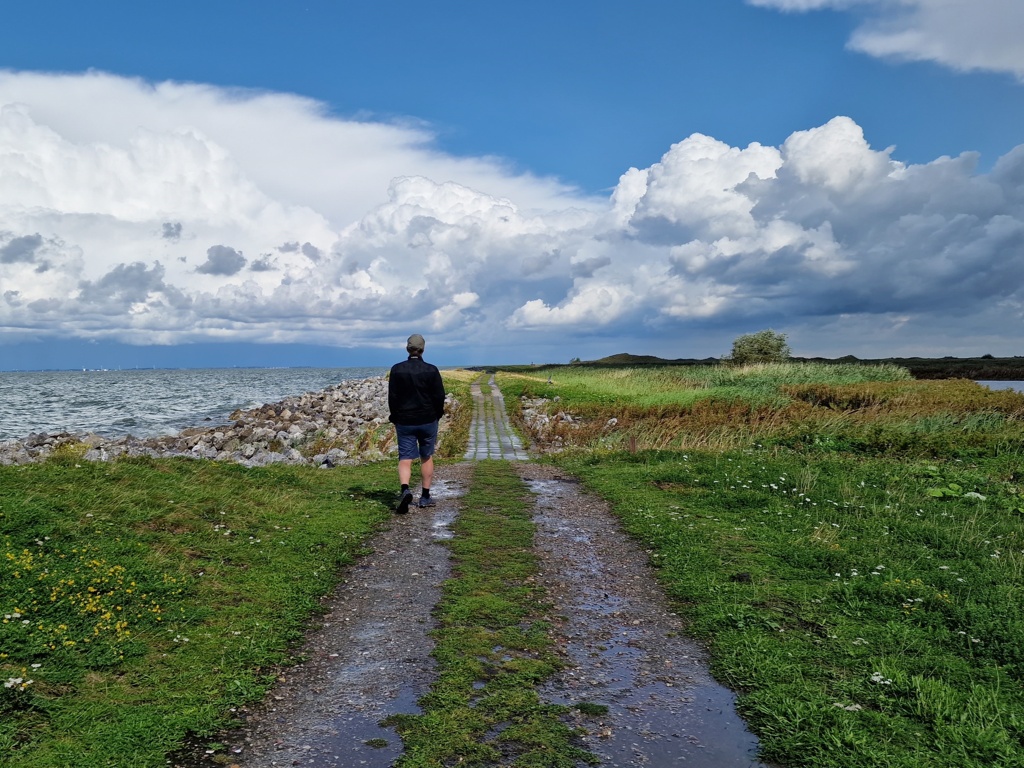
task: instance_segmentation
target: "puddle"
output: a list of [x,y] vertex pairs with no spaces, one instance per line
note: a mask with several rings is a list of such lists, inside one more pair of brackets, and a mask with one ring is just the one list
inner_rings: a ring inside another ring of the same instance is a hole
[[431,492],[437,499],[453,499],[461,497],[465,494],[465,489],[463,485],[459,483],[435,476],[432,483]]
[[[431,523],[431,537],[435,540],[451,540],[454,535],[450,528],[456,518],[456,511],[454,507],[439,504],[434,510]],[[461,497],[465,492],[464,487],[449,482],[445,480],[435,479],[432,488],[432,493],[439,499],[453,499]]]
[[[273,762],[269,765],[284,765],[346,768],[350,766],[389,767],[402,755],[402,741],[393,730],[379,726],[380,720],[391,714],[420,712],[416,702],[418,696],[410,686],[403,686],[394,698],[382,703],[386,705],[369,713],[349,712],[330,721],[309,728],[290,744],[280,744],[279,748],[288,759]],[[258,765],[254,763],[241,763],[241,765]]]
[[[572,714],[572,724],[586,730],[582,746],[602,758],[601,766],[686,766],[690,768],[767,768],[757,757],[757,740],[736,713],[734,694],[711,678],[702,648],[682,635],[682,623],[670,610],[647,564],[647,555],[619,529],[612,515],[593,499],[580,496],[576,484],[548,477],[524,478],[536,497],[537,550],[540,558],[543,583],[555,605],[556,630],[571,666],[557,675],[542,690],[542,697],[554,703],[572,705],[581,702],[607,706],[606,715]],[[544,474],[541,468],[524,468],[524,474]]]
[[448,540],[454,537],[451,526],[455,519],[454,512],[449,513],[439,512],[434,515],[432,523],[432,537],[436,540]]

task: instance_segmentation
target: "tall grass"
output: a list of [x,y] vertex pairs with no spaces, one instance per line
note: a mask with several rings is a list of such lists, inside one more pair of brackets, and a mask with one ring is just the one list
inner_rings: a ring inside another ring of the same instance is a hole
[[[502,381],[513,381],[526,392],[542,396],[548,393],[567,393],[576,402],[609,403],[613,402],[648,407],[689,404],[707,397],[741,397],[748,400],[774,399],[779,396],[784,386],[824,382],[835,385],[854,384],[879,381],[905,381],[912,378],[904,369],[889,365],[874,366],[807,363],[782,363],[741,366],[668,366],[653,368],[587,368],[570,366],[539,374],[502,374]],[[549,374],[552,385],[547,384]]]
[[1024,395],[1010,391],[993,392],[970,381],[924,382],[910,380],[904,370],[890,366],[802,364],[769,364],[737,368],[719,366],[660,369],[582,369],[570,367],[550,372],[551,378],[518,374],[501,374],[501,386],[547,418],[524,419],[515,409],[511,415],[522,432],[539,448],[613,450],[631,446],[642,449],[738,448],[757,443],[842,448],[869,453],[897,452],[936,455],[953,450],[966,457],[995,445],[1011,451],[1024,413]]
[[446,391],[455,398],[441,422],[441,432],[437,449],[437,457],[443,459],[458,459],[464,455],[468,445],[470,426],[472,421],[473,405],[469,386],[480,374],[462,368],[442,371]]

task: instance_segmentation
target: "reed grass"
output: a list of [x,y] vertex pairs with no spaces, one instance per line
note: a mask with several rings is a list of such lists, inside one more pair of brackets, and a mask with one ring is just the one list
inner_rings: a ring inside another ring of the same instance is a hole
[[[546,420],[525,419],[520,408],[511,408],[510,416],[520,431],[537,446],[560,449],[614,450],[629,446],[644,449],[731,449],[757,443],[848,450],[870,454],[893,453],[935,456],[952,452],[965,458],[995,448],[1012,451],[1024,412],[1024,395],[1011,391],[992,391],[968,381],[921,382],[908,379],[905,371],[891,366],[804,364],[769,364],[736,368],[722,367],[662,369],[582,369],[570,367],[543,375],[499,374],[504,390],[548,416]],[[651,374],[650,392],[638,389],[647,373]]]

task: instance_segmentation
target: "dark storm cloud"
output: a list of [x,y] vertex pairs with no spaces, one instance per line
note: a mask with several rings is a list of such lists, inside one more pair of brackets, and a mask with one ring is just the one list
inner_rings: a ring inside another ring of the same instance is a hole
[[524,257],[521,263],[522,275],[527,276],[534,275],[544,271],[556,263],[559,258],[560,253],[558,249],[554,249],[548,251]]
[[260,272],[273,271],[276,267],[272,259],[270,254],[263,254],[261,257],[251,262],[249,266],[249,271]]
[[203,274],[229,276],[237,274],[246,265],[246,260],[242,254],[230,247],[222,245],[214,245],[207,250],[207,261],[198,267],[196,271]]
[[319,262],[323,253],[319,249],[308,242],[305,242],[301,247],[301,253],[314,262]]
[[165,271],[161,263],[155,263],[151,268],[138,262],[130,264],[119,264],[96,281],[82,281],[79,286],[80,292],[77,300],[82,304],[97,305],[115,311],[134,304],[147,302],[155,295],[160,294],[167,305],[177,308],[185,308],[191,304],[191,300],[178,289],[167,284],[164,279]]
[[15,237],[0,248],[0,263],[14,263],[18,262],[29,263],[35,262],[37,253],[43,245],[43,239],[41,235],[37,234]]
[[163,277],[165,272],[161,264],[155,264],[151,269],[140,262],[127,265],[120,264],[96,281],[83,281],[80,285],[80,301],[87,303],[104,303],[114,300],[125,303],[144,301],[150,292],[162,290],[164,286]]
[[571,264],[571,277],[576,278],[589,278],[594,276],[595,272],[601,268],[612,264],[612,259],[607,256],[596,257],[581,260]]
[[27,308],[36,313],[43,314],[56,311],[62,308],[63,303],[60,299],[52,298],[40,299],[29,303]]

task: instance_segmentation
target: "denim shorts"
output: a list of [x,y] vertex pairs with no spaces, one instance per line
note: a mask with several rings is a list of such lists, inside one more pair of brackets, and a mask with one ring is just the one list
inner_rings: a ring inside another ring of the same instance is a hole
[[426,424],[418,425],[395,425],[397,437],[400,460],[410,460],[418,457],[424,461],[432,456],[434,452],[438,428],[438,422],[434,421]]

